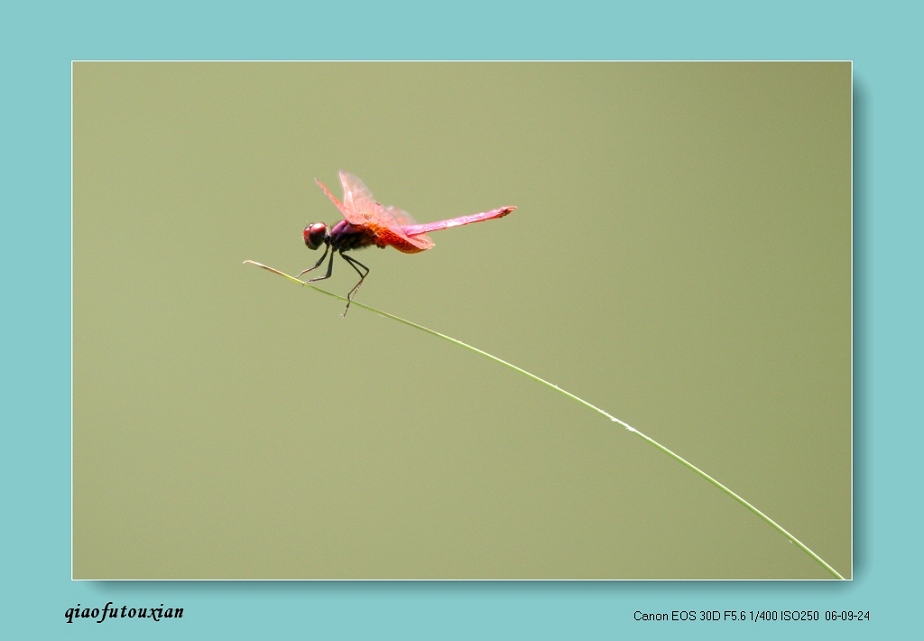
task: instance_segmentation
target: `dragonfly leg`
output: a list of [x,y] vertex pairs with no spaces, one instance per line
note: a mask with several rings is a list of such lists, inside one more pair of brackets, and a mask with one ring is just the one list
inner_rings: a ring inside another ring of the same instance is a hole
[[347,297],[347,304],[342,316],[345,316],[349,308],[351,302],[370,270],[369,268],[355,259],[342,253],[339,254],[354,268],[361,277],[359,281],[350,292]]
[[[330,254],[330,257],[327,271],[325,275],[314,278],[307,281],[307,283],[311,283],[330,278],[332,273],[332,267],[334,259],[336,252],[332,251]],[[306,271],[310,271],[320,265],[320,261],[316,266]]]
[[[302,271],[298,276],[299,277],[318,268],[322,264],[325,259],[330,248],[328,244],[325,247],[325,251],[323,254],[314,266]],[[328,277],[331,275],[328,273]]]

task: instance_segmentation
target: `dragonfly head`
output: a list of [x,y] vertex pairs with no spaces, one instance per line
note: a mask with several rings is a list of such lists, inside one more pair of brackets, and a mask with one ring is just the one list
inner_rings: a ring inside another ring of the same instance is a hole
[[304,242],[309,249],[315,250],[324,244],[326,239],[328,236],[328,229],[326,223],[311,223],[304,229],[303,234]]

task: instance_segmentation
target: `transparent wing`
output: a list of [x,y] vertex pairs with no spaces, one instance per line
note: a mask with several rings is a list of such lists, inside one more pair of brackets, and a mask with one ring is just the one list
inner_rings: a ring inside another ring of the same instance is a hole
[[347,219],[347,212],[346,208],[329,190],[321,181],[316,178],[315,177],[315,181],[322,190],[341,212]]
[[[424,236],[409,237],[404,230],[404,226],[417,224],[409,213],[395,207],[385,206],[375,200],[371,192],[358,177],[341,169],[339,174],[344,191],[344,197],[342,211],[346,220],[352,224],[370,228],[380,237],[393,235],[398,244],[407,244],[422,250],[431,248],[434,243]],[[384,234],[381,230],[388,230],[391,234]]]
[[[407,226],[412,226],[416,224],[413,218],[406,212],[395,207],[386,207],[376,202],[378,221],[376,225],[377,229],[386,228],[398,238],[388,243],[396,247],[400,245],[408,245],[419,250],[431,249],[435,244],[424,234],[410,236],[407,232]],[[382,223],[382,221],[388,221],[387,225]]]
[[398,225],[402,227],[416,224],[416,222],[409,213],[393,206],[386,207],[378,205],[384,209],[384,214],[395,221]]
[[382,224],[377,210],[383,207],[377,203],[370,191],[359,178],[345,171],[341,170],[339,174],[344,193],[344,205],[346,209],[345,216],[350,223],[360,225],[371,223]]

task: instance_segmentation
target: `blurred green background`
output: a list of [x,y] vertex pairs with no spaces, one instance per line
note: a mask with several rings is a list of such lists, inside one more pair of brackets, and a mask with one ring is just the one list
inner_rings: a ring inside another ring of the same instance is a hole
[[[318,260],[300,240],[305,222],[338,221],[341,216],[311,180],[317,176],[339,196],[338,169],[356,173],[380,200],[427,222],[513,204],[520,209],[502,220],[434,233],[435,249],[415,256],[372,248],[355,255],[372,270],[356,300],[425,325],[496,354],[608,410],[687,458],[757,505],[849,578],[851,567],[851,67],[841,63],[85,63],[73,68],[73,578],[830,578],[806,554],[714,487],[601,416],[478,356],[358,308],[341,318],[342,304],[241,262],[251,258],[294,274]],[[339,259],[327,288],[344,296],[357,280],[354,271]]]

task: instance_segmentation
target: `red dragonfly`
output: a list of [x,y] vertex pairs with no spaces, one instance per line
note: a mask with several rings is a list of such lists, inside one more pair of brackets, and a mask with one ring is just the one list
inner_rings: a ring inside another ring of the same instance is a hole
[[330,278],[334,257],[337,253],[360,274],[360,279],[348,295],[345,316],[352,300],[369,272],[369,268],[344,252],[374,245],[381,248],[391,246],[404,253],[415,253],[431,249],[435,245],[426,234],[435,231],[503,217],[515,210],[516,206],[508,206],[481,213],[425,224],[417,224],[409,214],[395,207],[385,206],[375,200],[369,190],[356,176],[342,170],[338,173],[345,192],[342,203],[316,178],[318,185],[343,214],[344,219],[329,229],[325,223],[311,223],[303,230],[305,245],[313,251],[325,245],[324,253],[315,265],[301,272],[299,277],[320,267],[330,251],[330,258],[326,274],[307,281],[311,283]]

